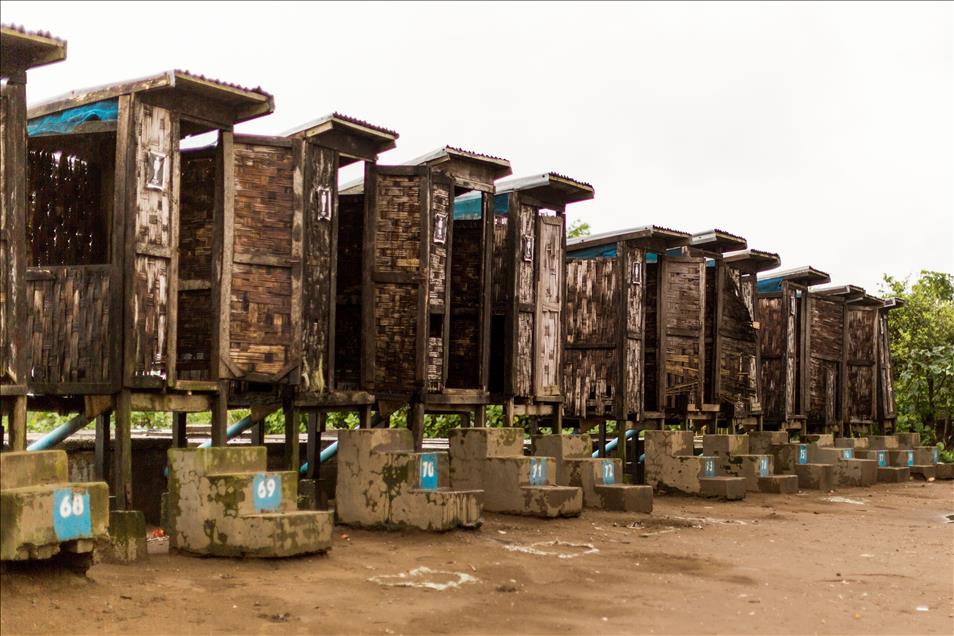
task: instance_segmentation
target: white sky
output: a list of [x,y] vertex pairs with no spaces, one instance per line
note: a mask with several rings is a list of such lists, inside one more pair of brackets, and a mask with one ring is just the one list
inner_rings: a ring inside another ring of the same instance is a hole
[[750,247],[780,252],[784,268],[810,264],[832,273],[833,282],[852,282],[875,290],[883,272],[904,276],[924,268],[954,272],[954,7],[951,3],[529,4],[286,4],[222,3],[174,5],[2,2],[2,21],[51,32],[69,42],[67,61],[30,72],[28,94],[31,103],[78,88],[180,68],[248,86],[261,86],[276,96],[276,113],[238,127],[243,132],[276,133],[335,109],[399,131],[398,148],[381,156],[382,163],[398,163],[447,143],[510,159],[516,176],[552,170],[593,183],[597,199],[570,207],[569,219],[586,219],[596,232],[652,223],[692,231],[718,227],[747,237]]

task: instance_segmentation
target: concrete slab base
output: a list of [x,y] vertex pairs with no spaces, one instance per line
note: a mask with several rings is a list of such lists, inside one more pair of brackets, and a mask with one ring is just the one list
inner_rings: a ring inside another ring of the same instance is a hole
[[935,478],[939,480],[949,480],[954,479],[954,463],[940,463],[935,465]]
[[906,467],[879,466],[877,476],[878,474],[878,482],[889,483],[900,483],[907,482],[911,477],[909,468],[905,466]]
[[653,488],[647,485],[617,484],[601,484],[594,487],[596,496],[600,499],[598,507],[607,510],[626,512],[651,513],[653,509]]
[[757,481],[759,491],[764,493],[783,494],[794,494],[798,492],[799,488],[799,483],[797,475],[771,475],[767,476],[759,477]]
[[913,465],[908,467],[910,471],[911,476],[926,481],[935,481],[935,465],[931,464],[926,465]]
[[799,488],[805,490],[814,490],[829,491],[834,489],[835,481],[835,473],[833,464],[807,464],[796,464],[794,468],[798,481]]
[[699,479],[700,489],[700,494],[705,497],[725,499],[726,500],[740,500],[744,499],[746,491],[746,483],[744,479],[739,477],[718,476],[716,477],[704,477]]
[[109,512],[109,541],[103,555],[104,560],[121,563],[131,563],[146,558],[147,554],[146,527],[144,514],[140,511],[114,511]]

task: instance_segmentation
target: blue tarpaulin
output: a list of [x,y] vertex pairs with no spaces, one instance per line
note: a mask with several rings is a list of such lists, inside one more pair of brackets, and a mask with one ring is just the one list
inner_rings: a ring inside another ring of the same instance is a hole
[[[466,193],[454,199],[454,203],[453,216],[454,220],[473,220],[480,219],[482,215],[481,207],[482,199],[482,193],[474,191]],[[499,194],[494,197],[494,212],[498,215],[506,215],[509,208],[509,194]]]
[[27,125],[28,137],[56,134],[68,134],[74,132],[80,125],[93,121],[116,121],[118,117],[118,99],[109,99],[34,118],[30,120]]

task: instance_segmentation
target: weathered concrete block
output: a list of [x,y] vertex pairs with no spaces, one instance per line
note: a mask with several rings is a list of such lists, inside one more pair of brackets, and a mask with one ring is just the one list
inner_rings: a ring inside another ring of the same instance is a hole
[[623,484],[622,461],[614,458],[595,458],[591,457],[592,441],[589,435],[566,435],[554,434],[534,437],[532,446],[534,456],[553,457],[556,461],[556,485],[582,488],[584,506],[589,507],[630,512],[652,512],[652,487]]
[[787,431],[753,431],[748,434],[749,442],[749,453],[756,454],[775,454],[775,447],[781,446],[789,444],[789,435]]
[[105,560],[123,563],[129,563],[141,560],[147,556],[146,526],[144,514],[140,511],[120,511],[114,510],[109,512],[109,542],[103,556]]
[[912,476],[927,481],[935,481],[935,464],[919,465],[916,464],[908,467]]
[[31,452],[9,452],[0,454],[0,560],[20,560],[49,558],[63,550],[74,553],[91,553],[97,544],[105,543],[108,537],[108,486],[101,482],[71,483],[67,481],[67,457],[63,450]]
[[290,471],[266,472],[266,448],[250,446],[228,446],[212,448],[168,449],[169,489],[164,505],[171,547],[182,551],[217,556],[282,557],[327,551],[330,547],[333,525],[331,513],[319,511],[297,511],[297,473]]
[[747,435],[703,435],[703,454],[719,456],[724,455],[745,455],[749,454],[749,441]]
[[883,466],[878,466],[878,482],[889,483],[900,483],[907,482],[911,476],[910,470],[907,466],[901,467]]
[[739,477],[745,480],[747,491],[756,492],[760,490],[759,483],[760,477],[767,477],[773,474],[772,457],[768,455],[717,455],[717,470],[721,475]]
[[938,450],[936,447],[926,446],[919,446],[912,449],[914,453],[914,464],[919,465],[935,465],[938,461]]
[[795,473],[798,478],[798,485],[800,489],[809,490],[819,490],[826,491],[833,490],[835,482],[835,470],[833,464],[821,464],[807,463],[807,464],[795,464]]
[[428,452],[422,453],[414,452],[413,435],[406,429],[358,429],[338,431],[338,469],[335,504],[337,516],[342,523],[366,527],[411,527],[432,531],[444,531],[459,527],[478,527],[481,522],[481,492],[477,490],[450,490],[449,462],[447,453]]
[[803,435],[800,441],[804,443],[813,444],[820,446],[834,446],[834,435],[830,433],[826,433],[822,434],[811,434]]
[[482,504],[489,511],[549,518],[560,516],[577,516],[582,509],[583,497],[581,488],[557,485],[557,461],[551,457],[527,457],[523,455],[523,430],[516,428],[477,428],[451,429],[449,436],[450,460],[450,482],[455,487],[482,490]]
[[911,449],[921,446],[920,434],[916,432],[903,432],[901,433],[896,433],[895,437],[898,441],[899,447]]
[[644,443],[644,450],[647,462],[658,462],[667,457],[680,456],[691,456],[694,452],[694,437],[692,431],[647,430],[645,434]]
[[841,448],[865,449],[869,448],[869,440],[865,437],[839,437],[834,440],[836,447]]
[[841,486],[852,487],[861,487],[873,485],[877,482],[878,476],[878,462],[875,460],[859,459],[844,459],[833,464],[835,468],[835,473],[836,483]]
[[935,465],[935,478],[941,480],[949,480],[954,479],[954,464],[950,463],[939,463]]
[[870,449],[896,449],[900,448],[897,436],[891,435],[889,436],[869,436],[868,439]]
[[913,451],[909,449],[899,449],[897,450],[888,450],[889,465],[894,466],[905,466],[910,467],[915,464]]
[[745,480],[737,477],[718,476],[716,477],[704,477],[699,480],[700,486],[700,494],[705,497],[719,498],[729,500],[739,500],[744,499],[746,490]]
[[760,492],[779,494],[793,494],[798,492],[799,488],[799,483],[797,475],[771,475],[758,477],[758,488]]

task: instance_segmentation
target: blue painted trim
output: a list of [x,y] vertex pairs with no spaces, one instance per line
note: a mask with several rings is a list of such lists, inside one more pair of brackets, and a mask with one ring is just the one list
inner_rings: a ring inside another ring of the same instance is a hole
[[27,130],[29,137],[58,134],[72,134],[80,125],[93,121],[118,121],[118,98],[113,98],[45,115],[29,120]]

